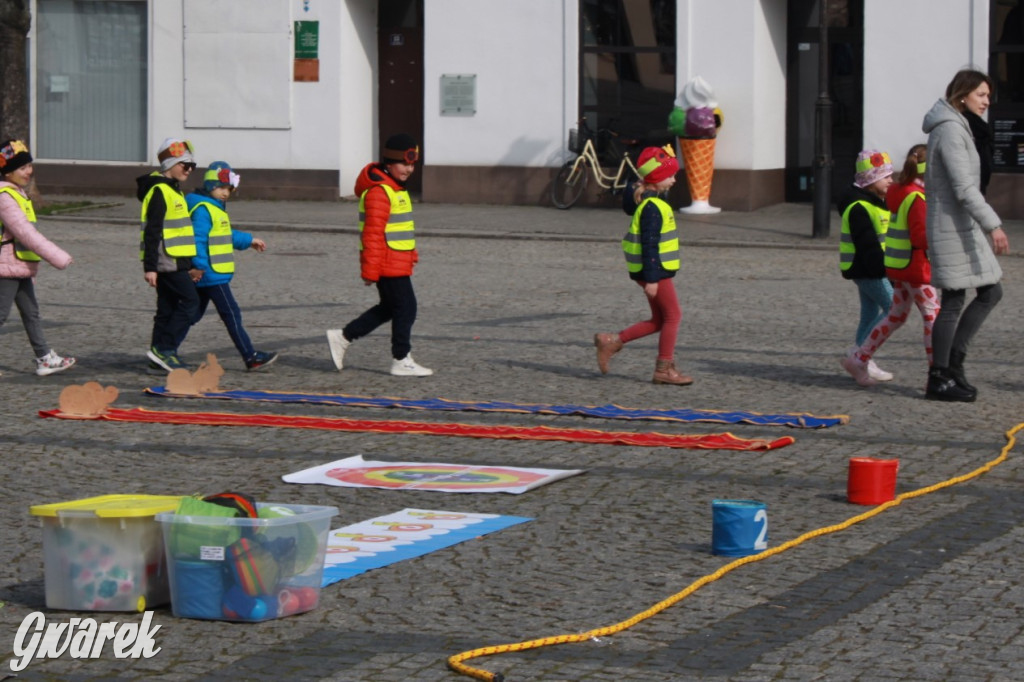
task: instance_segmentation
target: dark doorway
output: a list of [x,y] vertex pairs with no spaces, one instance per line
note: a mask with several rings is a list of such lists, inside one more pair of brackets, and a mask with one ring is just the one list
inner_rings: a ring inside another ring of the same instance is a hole
[[[422,144],[424,120],[423,116],[424,84],[423,57],[423,0],[380,0],[378,4],[378,118],[379,131],[378,152],[390,135],[405,132],[421,143],[421,165],[430,153]],[[422,185],[422,167],[419,172],[414,173],[406,184],[409,192],[420,193]]]
[[[667,130],[667,119],[676,96],[676,0],[580,0],[580,68],[579,91],[580,115],[586,117],[588,126],[595,131],[607,128],[631,138],[639,139],[644,146],[667,144],[674,139]],[[604,152],[608,136],[599,134],[596,142],[599,154]],[[614,154],[616,164],[620,157]]]
[[863,0],[789,0],[787,60],[787,109],[786,176],[785,199],[789,202],[809,202],[813,200],[813,188],[815,140],[815,107],[819,93],[818,67],[819,55],[819,2],[827,2],[830,57],[829,92],[832,103],[832,149],[833,153],[832,196],[836,196],[851,182],[856,157],[862,146],[863,116]]

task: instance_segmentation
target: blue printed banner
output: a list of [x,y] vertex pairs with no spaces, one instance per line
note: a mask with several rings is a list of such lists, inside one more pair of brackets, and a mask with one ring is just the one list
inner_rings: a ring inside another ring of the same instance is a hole
[[532,520],[526,517],[414,509],[405,510],[330,531],[328,537],[322,587],[367,571],[438,550],[512,526]]

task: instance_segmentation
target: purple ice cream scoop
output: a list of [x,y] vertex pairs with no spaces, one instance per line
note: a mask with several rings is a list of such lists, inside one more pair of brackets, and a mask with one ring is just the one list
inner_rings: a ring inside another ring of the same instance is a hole
[[716,135],[715,117],[713,109],[709,107],[693,107],[688,110],[686,116],[685,133],[685,137],[699,139],[714,138]]

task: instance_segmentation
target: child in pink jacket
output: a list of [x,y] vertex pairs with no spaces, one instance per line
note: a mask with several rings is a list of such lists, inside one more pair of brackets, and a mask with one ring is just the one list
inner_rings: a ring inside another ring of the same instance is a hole
[[34,224],[36,219],[34,209],[25,189],[30,183],[33,171],[32,158],[25,144],[18,140],[6,140],[0,144],[0,229],[0,327],[5,323],[13,304],[17,306],[36,359],[36,375],[44,376],[65,370],[75,364],[75,358],[58,356],[47,344],[41,327],[38,304],[35,296],[34,281],[40,262],[44,260],[59,269],[66,269],[72,262],[72,257],[38,232]]

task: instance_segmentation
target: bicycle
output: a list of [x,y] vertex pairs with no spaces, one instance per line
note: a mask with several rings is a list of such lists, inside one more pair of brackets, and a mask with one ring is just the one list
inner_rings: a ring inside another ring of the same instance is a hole
[[[569,130],[569,151],[578,155],[575,159],[565,163],[559,171],[552,184],[551,193],[552,202],[558,209],[568,209],[577,201],[586,188],[591,174],[599,185],[613,194],[627,187],[639,174],[628,152],[623,152],[617,171],[613,176],[605,172],[600,162],[594,142],[595,134],[587,125],[585,117],[579,120],[577,129]],[[619,143],[634,147],[639,141],[622,137],[617,133],[609,129],[601,129],[597,134],[606,134]]]

